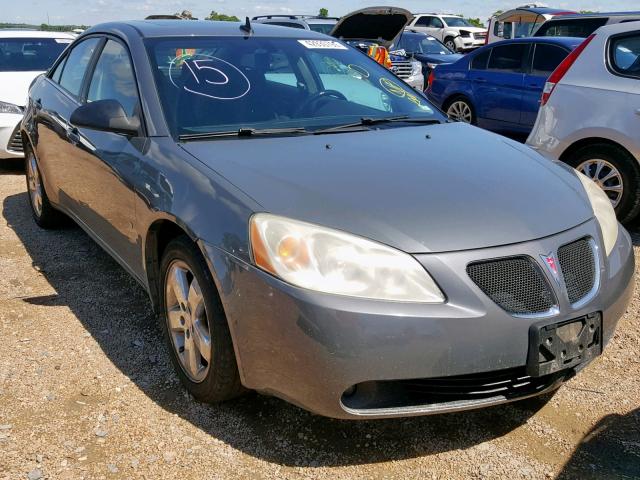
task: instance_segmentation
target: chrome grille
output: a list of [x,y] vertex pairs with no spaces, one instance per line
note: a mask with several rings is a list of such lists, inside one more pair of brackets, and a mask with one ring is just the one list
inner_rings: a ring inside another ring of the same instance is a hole
[[476,39],[480,39],[482,40],[486,39],[487,34],[485,33],[477,32],[479,33],[473,33],[473,37]]
[[596,280],[596,261],[593,249],[589,238],[584,238],[563,246],[558,249],[558,260],[563,274],[568,296],[570,303],[575,304],[584,298],[592,291],[595,286]]
[[392,61],[392,71],[399,77],[405,79],[410,77],[413,69],[411,61]]
[[472,263],[467,266],[467,272],[469,276],[480,289],[503,309],[509,313],[516,315],[523,315],[544,314],[551,311],[556,305],[555,297],[548,282],[538,267],[531,258],[524,256],[519,256]]
[[22,153],[23,149],[22,139],[19,126],[18,126],[14,132],[8,144],[7,149],[10,151]]

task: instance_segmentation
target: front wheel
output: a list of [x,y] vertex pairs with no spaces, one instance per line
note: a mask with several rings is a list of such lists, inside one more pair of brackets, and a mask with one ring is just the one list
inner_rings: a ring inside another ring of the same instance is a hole
[[196,399],[209,403],[221,402],[237,396],[243,392],[240,380],[230,333],[225,315],[211,275],[200,251],[187,237],[179,237],[168,244],[161,262],[162,282],[162,304],[161,321],[165,339],[169,348],[172,362],[183,384]]
[[620,221],[626,223],[633,221],[640,214],[640,166],[637,160],[625,150],[615,145],[602,143],[589,145],[579,148],[564,161],[588,177],[604,190],[612,204]]
[[456,45],[454,39],[450,37],[449,37],[445,40],[444,44],[447,48],[455,53],[458,50]]

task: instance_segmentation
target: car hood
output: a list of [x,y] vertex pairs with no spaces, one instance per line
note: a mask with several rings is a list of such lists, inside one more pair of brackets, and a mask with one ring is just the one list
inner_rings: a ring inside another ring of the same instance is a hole
[[461,123],[418,126],[315,136],[254,138],[183,143],[183,148],[252,197],[264,211],[345,231],[375,240],[410,253],[423,253],[474,249],[509,244],[541,238],[569,229],[590,219],[593,215],[582,186],[575,175],[524,146],[500,136]]
[[471,32],[474,33],[482,33],[487,32],[487,28],[473,27],[468,27],[464,26],[466,27],[447,27],[449,28],[453,28],[458,30]]
[[34,79],[44,72],[0,72],[0,101],[14,104],[22,107],[25,106],[27,99],[29,86]]
[[413,16],[409,11],[401,8],[391,7],[369,7],[358,10],[346,15],[340,19],[329,35],[348,41],[353,40],[371,41],[388,48],[403,31],[405,27],[411,20]]
[[447,64],[454,63],[464,57],[464,55],[458,54],[420,54],[418,53],[413,56],[419,61],[424,62],[440,64]]

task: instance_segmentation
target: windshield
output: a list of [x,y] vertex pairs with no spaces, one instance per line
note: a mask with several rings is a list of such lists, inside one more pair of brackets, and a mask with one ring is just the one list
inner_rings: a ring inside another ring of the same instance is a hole
[[48,70],[57,58],[72,40],[68,39],[40,38],[0,38],[0,72],[6,72],[29,71],[44,71]]
[[335,26],[335,24],[327,23],[311,23],[307,22],[308,25],[311,30],[317,32],[325,34],[329,35]]
[[448,26],[453,27],[471,27],[474,25],[472,25],[466,20],[462,18],[458,17],[442,17],[444,21]]
[[436,39],[432,37],[421,35],[409,35],[405,34],[401,38],[398,44],[398,48],[406,51],[408,53],[440,55],[450,54],[454,53]]
[[413,119],[443,119],[422,95],[409,87],[388,71],[358,51],[334,40],[309,40],[289,38],[273,38],[186,37],[166,39],[149,39],[147,43],[165,116],[174,136],[251,129],[302,128],[309,130],[330,128],[367,118],[381,118],[401,115]]

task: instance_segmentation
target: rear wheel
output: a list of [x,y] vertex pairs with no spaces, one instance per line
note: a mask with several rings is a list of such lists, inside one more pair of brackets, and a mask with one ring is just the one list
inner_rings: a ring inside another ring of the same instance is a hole
[[241,385],[232,342],[226,318],[211,275],[199,250],[187,237],[179,237],[168,244],[161,262],[162,282],[162,308],[161,319],[162,327],[174,366],[183,384],[198,400],[209,403],[225,401],[241,394],[244,390]]
[[63,214],[55,209],[50,203],[43,184],[41,174],[35,154],[28,148],[25,153],[25,163],[27,190],[29,202],[32,212],[33,217],[37,225],[45,229],[52,229],[61,226],[64,222],[65,218]]
[[640,212],[640,167],[637,160],[624,149],[615,145],[602,143],[584,146],[572,153],[565,161],[592,180],[605,191],[615,209],[619,220],[624,223],[630,222],[636,218]]
[[451,119],[466,123],[475,125],[476,121],[475,112],[473,107],[469,100],[464,97],[456,97],[449,101],[445,109],[446,113]]

